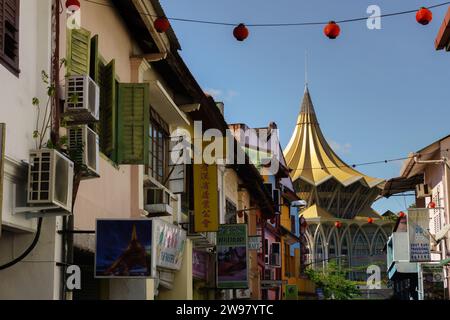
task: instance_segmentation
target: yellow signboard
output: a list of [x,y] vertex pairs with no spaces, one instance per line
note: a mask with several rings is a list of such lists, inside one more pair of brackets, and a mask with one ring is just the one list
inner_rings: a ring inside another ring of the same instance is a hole
[[198,164],[194,164],[194,232],[217,232],[219,227],[218,193],[218,170],[217,165]]

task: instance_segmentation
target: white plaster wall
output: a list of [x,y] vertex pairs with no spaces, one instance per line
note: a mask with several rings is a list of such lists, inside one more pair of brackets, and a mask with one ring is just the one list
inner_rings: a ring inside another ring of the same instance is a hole
[[[32,242],[36,225],[36,219],[27,220],[22,214],[12,214],[14,184],[21,184],[21,188],[17,189],[17,199],[27,199],[25,190],[27,166],[23,164],[22,160],[28,161],[29,150],[35,148],[35,142],[32,136],[36,122],[36,108],[32,104],[33,97],[38,97],[44,106],[46,102],[46,89],[41,80],[41,70],[50,73],[51,0],[21,1],[20,13],[19,42],[19,63],[20,73],[18,77],[9,72],[6,68],[0,65],[0,94],[2,98],[0,102],[0,122],[6,123],[6,152],[3,211],[1,219],[4,229],[0,239],[0,265],[8,262],[19,256]],[[59,244],[60,239],[56,232],[60,225],[60,218],[45,218],[44,220],[40,239],[35,249],[21,262],[10,268],[0,271],[0,299],[58,299],[60,283],[60,271],[56,264],[60,259],[61,248]],[[19,205],[24,205],[26,201],[22,201]]]

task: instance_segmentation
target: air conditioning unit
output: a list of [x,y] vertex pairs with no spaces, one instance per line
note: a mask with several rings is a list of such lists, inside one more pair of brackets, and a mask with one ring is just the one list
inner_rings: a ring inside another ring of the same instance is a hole
[[148,212],[149,216],[155,217],[158,216],[173,216],[173,209],[171,205],[171,195],[167,190],[163,188],[153,187],[144,188],[144,209]]
[[74,165],[71,160],[56,150],[50,149],[43,149],[30,152],[30,160],[28,174],[28,203],[34,205],[55,205],[64,209],[71,213],[72,205],[72,194],[74,170]]
[[100,93],[99,87],[88,75],[74,75],[66,78],[65,105],[64,116],[68,116],[67,123],[73,123],[82,124],[94,122],[99,120],[99,115]]
[[431,191],[428,185],[429,184],[418,184],[416,187],[416,197],[419,198],[423,198],[429,196],[431,196]]
[[91,177],[99,177],[99,139],[96,133],[86,125],[82,125],[78,126],[71,126],[67,128],[68,144],[68,151],[74,163],[84,168],[84,176]]

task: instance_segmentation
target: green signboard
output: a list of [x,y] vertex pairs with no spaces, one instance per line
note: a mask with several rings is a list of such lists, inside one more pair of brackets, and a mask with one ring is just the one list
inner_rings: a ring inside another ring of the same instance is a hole
[[227,225],[220,225],[217,235],[217,287],[221,289],[243,289],[248,288],[248,251],[247,224],[229,224]]
[[288,300],[297,300],[298,298],[298,289],[297,285],[286,285],[285,288],[285,299]]

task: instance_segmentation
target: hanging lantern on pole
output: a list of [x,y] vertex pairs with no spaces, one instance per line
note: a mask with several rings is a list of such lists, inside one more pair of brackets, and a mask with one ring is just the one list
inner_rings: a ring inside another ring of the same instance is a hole
[[331,39],[335,39],[339,36],[340,32],[340,28],[338,24],[334,21],[330,21],[325,27],[324,29],[324,33],[327,37]]
[[432,209],[436,208],[436,206],[435,202],[431,201],[429,204],[429,208],[433,208]]
[[170,25],[169,21],[167,18],[163,17],[158,17],[154,22],[154,28],[155,28],[157,32],[162,33],[166,32],[169,29]]
[[249,35],[249,31],[245,24],[241,23],[233,29],[233,34],[237,41],[244,41]]
[[80,4],[79,0],[67,0],[65,4],[66,7],[69,11],[74,12],[80,9]]
[[403,218],[407,215],[403,212],[400,212],[399,214],[399,218]]
[[432,17],[433,17],[432,13],[429,9],[425,7],[421,7],[417,12],[416,14],[416,18],[417,22],[423,25],[427,25],[428,24],[432,21]]
[[342,227],[342,223],[340,221],[336,221],[335,224],[334,224],[337,229],[338,229]]
[[374,218],[369,217],[367,220],[368,223],[371,224],[372,224],[374,220],[372,219]]

